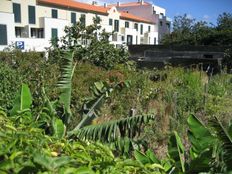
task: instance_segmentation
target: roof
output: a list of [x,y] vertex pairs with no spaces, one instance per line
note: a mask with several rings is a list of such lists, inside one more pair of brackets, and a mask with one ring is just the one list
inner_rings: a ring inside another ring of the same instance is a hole
[[[76,10],[92,12],[97,13],[108,15],[108,10],[114,6],[105,8],[101,6],[92,5],[85,3],[78,2],[73,0],[38,0],[36,1],[40,4],[51,5],[53,5],[66,8],[76,9]],[[135,15],[125,12],[123,12],[119,11],[121,20],[122,19],[131,20],[133,21],[149,23],[153,23],[153,22]]]
[[107,15],[108,13],[108,9],[100,6],[92,5],[85,3],[83,3],[71,0],[37,0],[38,3],[49,5],[54,5],[62,7],[75,9],[83,11],[87,11],[99,13]]
[[125,19],[130,20],[141,22],[147,23],[154,24],[154,22],[148,20],[134,15],[130,13],[124,12],[120,12],[121,15],[120,16],[121,19]]
[[[140,3],[142,2],[131,2],[127,3],[120,3],[119,7],[125,7],[138,6],[142,6],[140,5],[145,6],[152,5],[150,3],[146,2]],[[117,8],[117,4],[111,4],[107,6],[111,7],[116,6]]]

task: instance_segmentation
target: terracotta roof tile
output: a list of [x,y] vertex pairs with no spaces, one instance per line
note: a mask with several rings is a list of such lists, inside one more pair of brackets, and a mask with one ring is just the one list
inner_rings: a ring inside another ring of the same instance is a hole
[[124,12],[120,12],[121,15],[120,16],[121,19],[125,19],[132,20],[134,21],[147,23],[154,24],[154,22],[148,20],[134,15],[130,13]]
[[[140,2],[131,2],[127,3],[121,3],[119,7],[123,7],[134,6],[140,6],[141,5],[145,6],[152,5],[150,3],[146,2],[145,1],[142,5]],[[117,4],[110,4],[107,6],[112,7],[114,6],[117,7]]]
[[63,7],[67,8],[71,8],[84,11],[96,12],[99,13],[108,15],[106,14],[108,14],[107,10],[109,9],[99,6],[92,5],[85,3],[83,3],[71,0],[37,0],[38,4],[39,3],[50,5],[54,5]]
[[[83,3],[71,0],[37,0],[37,1],[39,4],[54,5],[67,8],[71,8],[83,11],[93,12],[95,13],[99,13],[103,14],[108,15],[108,10],[113,7],[107,7],[107,8],[100,6],[92,5],[85,3]],[[154,23],[151,21],[149,21],[138,16],[133,15],[129,13],[123,12],[119,12],[120,14],[120,18],[123,19],[136,21],[141,22],[150,23]]]

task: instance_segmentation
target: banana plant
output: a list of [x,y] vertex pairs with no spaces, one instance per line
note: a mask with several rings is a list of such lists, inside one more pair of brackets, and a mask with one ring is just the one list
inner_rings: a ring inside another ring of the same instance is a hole
[[63,57],[62,58],[63,63],[61,68],[62,74],[59,80],[57,86],[61,89],[61,93],[59,97],[59,101],[61,105],[62,103],[65,112],[64,121],[66,124],[69,123],[70,119],[72,116],[71,107],[70,109],[71,101],[72,83],[72,79],[76,65],[76,62],[74,65],[73,60],[75,51],[72,52],[68,51],[66,52],[65,52]]
[[146,166],[150,168],[158,170],[161,174],[167,173],[172,174],[174,172],[174,168],[170,162],[170,160],[166,160],[166,159],[163,160],[159,160],[151,149],[148,149],[145,153],[141,152],[142,151],[136,150],[134,152],[134,156],[135,158],[141,165]]
[[11,109],[10,114],[11,116],[16,115],[23,112],[27,111],[31,111],[30,110],[32,103],[32,98],[30,90],[28,86],[29,85],[24,84],[23,83],[20,91],[16,97],[14,103],[12,110]]
[[221,161],[220,166],[222,166],[222,171],[225,172],[232,171],[232,165],[231,167],[232,161],[232,134],[231,129],[232,131],[232,126],[230,125],[228,130],[226,129],[218,119],[219,118],[215,117],[213,118],[215,119],[211,120],[211,125],[214,129],[216,136],[220,143],[220,147],[219,152],[221,157],[222,163]]
[[174,171],[178,173],[185,173],[185,158],[184,160],[185,154],[185,149],[183,144],[181,140],[181,139],[176,131],[174,131],[173,135],[170,137],[168,147],[168,152],[170,157],[175,161],[174,166]]
[[96,141],[100,140],[101,142],[105,142],[109,143],[118,140],[119,136],[121,138],[129,137],[127,138],[133,138],[140,133],[141,129],[141,126],[149,121],[149,120],[154,118],[154,116],[152,115],[145,116],[141,115],[143,116],[137,116],[125,118],[113,121],[106,122],[98,125],[92,125],[86,126],[80,129],[74,130],[72,131],[70,135],[75,135],[79,138],[85,140],[92,140]]

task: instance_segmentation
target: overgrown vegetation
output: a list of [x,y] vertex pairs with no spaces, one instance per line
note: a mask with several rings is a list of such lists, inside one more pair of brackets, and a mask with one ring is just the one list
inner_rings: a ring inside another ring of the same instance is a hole
[[[55,41],[50,49],[50,59],[45,59],[41,54],[32,52],[24,53],[16,50],[9,52],[1,52],[0,57],[1,84],[0,89],[0,173],[145,173],[223,173],[230,172],[232,141],[231,125],[232,81],[232,75],[226,73],[226,69],[216,76],[209,76],[203,71],[196,69],[188,69],[167,67],[163,70],[137,70],[134,63],[127,60],[127,54],[124,49],[116,49],[106,41],[107,33],[99,34],[97,18],[93,26],[84,27],[82,22],[66,30],[67,35],[59,41]],[[90,44],[84,45],[80,43],[84,40]],[[230,55],[229,50],[225,57]]]

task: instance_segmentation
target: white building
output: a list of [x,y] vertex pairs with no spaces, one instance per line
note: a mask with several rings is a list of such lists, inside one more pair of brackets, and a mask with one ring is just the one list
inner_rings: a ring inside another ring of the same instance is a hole
[[156,43],[159,43],[164,35],[170,33],[171,18],[166,17],[166,11],[165,9],[150,3],[146,2],[143,1],[145,0],[138,0],[137,2],[123,3],[124,4],[118,3],[110,6],[116,6],[117,10],[120,12],[127,12],[134,15],[139,15],[140,17],[149,21],[152,21],[154,24],[154,31],[158,33],[158,37],[154,38],[157,39]]
[[[116,45],[125,43],[130,44],[157,44],[159,41],[160,32],[157,21],[160,21],[154,16],[149,18],[141,11],[135,13],[134,10],[122,10],[120,4],[107,6],[106,4],[103,6],[97,6],[95,3],[91,4],[82,3],[71,0],[0,0],[0,50],[2,50],[9,45],[15,44],[20,48],[24,50],[29,50],[44,51],[46,47],[49,47],[51,38],[64,36],[64,27],[69,26],[79,20],[82,15],[86,26],[92,24],[93,20],[92,20],[96,15],[101,18],[101,24],[102,28],[109,32],[115,31],[113,36],[110,38],[110,42]],[[152,6],[152,8],[156,6]]]

